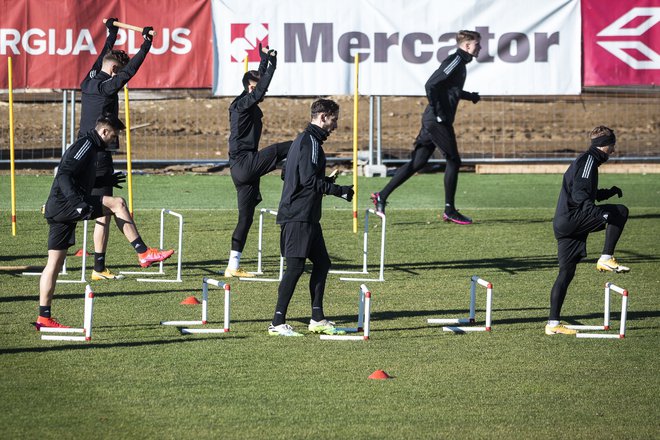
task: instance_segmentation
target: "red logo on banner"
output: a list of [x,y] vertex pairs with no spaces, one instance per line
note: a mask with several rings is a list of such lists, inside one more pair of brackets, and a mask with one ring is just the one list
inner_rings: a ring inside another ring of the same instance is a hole
[[583,0],[584,43],[584,86],[619,85],[646,85],[657,84],[660,80],[660,44],[660,26],[656,26],[660,20],[660,7],[655,7],[652,0],[637,0],[629,2],[623,2],[608,0]]
[[231,25],[231,44],[230,48],[231,62],[243,62],[247,56],[249,62],[256,62],[260,61],[259,48],[259,42],[264,47],[268,46],[268,23],[235,23]]

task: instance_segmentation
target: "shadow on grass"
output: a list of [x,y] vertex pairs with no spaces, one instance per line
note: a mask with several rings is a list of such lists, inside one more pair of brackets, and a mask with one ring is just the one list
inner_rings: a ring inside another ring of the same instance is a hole
[[[556,255],[540,255],[539,256],[476,259],[421,262],[399,263],[386,265],[386,272],[393,269],[413,275],[417,275],[422,270],[447,269],[469,270],[474,271],[481,269],[496,269],[509,274],[513,274],[541,269],[558,268],[557,258]],[[637,253],[630,251],[621,251],[618,255],[624,254],[626,264],[645,263],[660,261],[660,255],[648,255]],[[584,260],[579,264],[594,265],[596,261]]]
[[39,347],[23,347],[0,349],[0,355],[26,353],[38,353],[75,350],[98,349],[128,348],[150,346],[160,346],[172,344],[183,344],[213,340],[224,340],[244,339],[248,337],[244,336],[236,336],[234,335],[230,337],[224,336],[205,336],[202,338],[191,338],[171,340],[138,341],[130,342],[104,343],[98,343],[92,342],[80,344],[66,344],[53,346]]

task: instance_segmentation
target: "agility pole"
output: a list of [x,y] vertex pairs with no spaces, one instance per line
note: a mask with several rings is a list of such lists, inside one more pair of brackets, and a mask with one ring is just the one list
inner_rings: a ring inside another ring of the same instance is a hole
[[7,61],[8,63],[8,82],[9,104],[9,125],[10,147],[10,169],[11,191],[11,212],[12,236],[16,236],[17,232],[16,223],[16,195],[15,172],[15,145],[14,138],[13,105],[13,70],[12,57],[8,57]]
[[127,156],[126,160],[127,166],[127,183],[129,210],[132,219],[134,215],[133,210],[133,196],[132,173],[131,141],[130,115],[129,96],[127,84],[124,87],[125,112],[126,142],[126,152]]
[[358,126],[359,92],[358,88],[359,74],[359,54],[355,54],[354,95],[353,141],[353,190],[354,190],[352,210],[353,222],[353,233],[357,235],[358,229],[358,220],[357,216],[358,204]]

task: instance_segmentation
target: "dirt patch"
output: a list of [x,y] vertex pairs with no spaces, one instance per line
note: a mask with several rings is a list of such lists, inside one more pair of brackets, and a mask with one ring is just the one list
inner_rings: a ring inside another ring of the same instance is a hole
[[[607,125],[617,130],[619,153],[624,156],[658,156],[657,145],[660,126],[660,93],[644,91],[625,93],[607,91],[572,97],[484,97],[479,104],[461,103],[455,125],[460,151],[464,158],[548,158],[571,157],[588,145],[587,132],[596,125]],[[185,161],[192,160],[222,161],[227,159],[228,117],[227,109],[232,99],[211,97],[208,91],[131,91],[132,159],[137,160]],[[62,129],[62,92],[46,93],[16,93],[14,110],[16,158],[25,160],[54,159],[61,156]],[[407,158],[420,126],[421,115],[426,104],[425,97],[382,97],[382,149],[385,158]],[[294,138],[304,127],[309,119],[309,108],[313,98],[269,98],[261,104],[265,117],[261,146]],[[341,106],[339,126],[324,146],[328,156],[351,157],[353,145],[353,97],[333,97]],[[359,103],[359,150],[367,150],[369,142],[369,98],[361,97]],[[7,118],[3,117],[0,136],[0,161],[9,159]],[[125,159],[125,140],[122,140],[122,150],[117,157]],[[7,111],[8,105],[4,101],[0,103],[2,114]],[[76,125],[79,119],[80,103],[76,107]]]

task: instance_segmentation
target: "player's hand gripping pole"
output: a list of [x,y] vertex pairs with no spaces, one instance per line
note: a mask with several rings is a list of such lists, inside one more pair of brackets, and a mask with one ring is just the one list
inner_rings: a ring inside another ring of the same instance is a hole
[[[141,32],[143,31],[143,27],[141,27],[124,23],[116,21],[113,23],[116,27],[134,31],[142,33]],[[152,30],[148,33],[155,38],[156,35],[156,31]],[[107,21],[104,17],[103,21],[104,25]]]

